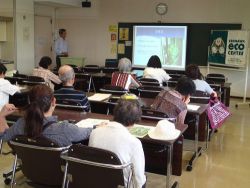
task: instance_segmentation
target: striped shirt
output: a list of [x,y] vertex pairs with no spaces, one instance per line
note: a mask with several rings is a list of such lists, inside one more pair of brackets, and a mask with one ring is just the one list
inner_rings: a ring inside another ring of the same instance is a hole
[[127,90],[129,90],[129,87],[132,85],[139,88],[140,84],[133,75],[132,75],[128,73],[125,73],[115,72],[112,74],[111,85],[114,86],[119,86]]
[[74,89],[73,86],[64,86],[60,89],[55,91],[54,94],[54,95],[58,102],[64,100],[74,101],[75,102],[81,105],[87,107],[83,109],[86,111],[89,111],[90,109],[90,105],[87,97],[84,92],[80,91]]
[[55,84],[60,84],[61,82],[61,81],[58,76],[51,72],[50,70],[42,68],[43,67],[38,67],[40,68],[36,68],[33,70],[33,74],[31,75],[36,76],[43,78],[45,80],[46,84],[48,84],[51,89],[54,90],[54,84],[51,82],[57,83]]

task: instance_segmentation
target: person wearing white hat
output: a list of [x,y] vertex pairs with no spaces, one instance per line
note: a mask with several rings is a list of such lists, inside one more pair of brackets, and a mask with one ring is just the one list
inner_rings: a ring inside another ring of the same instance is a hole
[[[139,139],[134,136],[128,131],[127,127],[133,126],[137,122],[140,120],[142,112],[139,102],[136,100],[119,100],[114,110],[114,121],[109,123],[104,126],[100,126],[93,130],[90,136],[89,142],[89,146],[95,147],[108,150],[114,152],[118,156],[122,163],[126,163],[131,162],[134,168],[134,175],[132,180],[135,184],[135,187],[131,184],[127,187],[139,188],[141,188],[145,186],[146,179],[145,174],[145,159],[143,150],[142,145]],[[124,172],[125,185],[127,185],[130,169],[126,169]]]
[[173,90],[165,89],[160,92],[156,98],[151,106],[152,109],[165,113],[170,117],[168,118],[176,118],[176,122],[179,123],[183,124],[186,116],[187,110],[187,105],[190,101],[190,95],[194,93],[196,89],[194,82],[190,78],[186,77],[181,77],[178,81],[175,89]]
[[176,129],[174,124],[167,120],[160,120],[157,124],[157,126],[153,129],[148,132],[149,137],[153,139],[164,140],[173,140],[179,137],[180,133],[180,130]]

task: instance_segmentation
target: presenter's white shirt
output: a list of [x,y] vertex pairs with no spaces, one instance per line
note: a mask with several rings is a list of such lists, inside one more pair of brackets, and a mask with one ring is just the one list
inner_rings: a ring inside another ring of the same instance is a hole
[[67,52],[68,54],[68,44],[66,40],[65,40],[61,37],[59,37],[55,42],[55,49],[56,55],[62,55],[62,53]]
[[197,90],[205,92],[209,94],[210,94],[214,91],[213,90],[207,82],[203,80],[197,79],[192,81],[195,83],[196,89]]
[[158,81],[160,84],[161,85],[163,84],[161,83],[168,81],[171,77],[167,74],[165,70],[161,68],[156,68],[148,67],[146,68],[145,69],[143,75],[144,78],[150,78],[158,80]]
[[[90,146],[107,150],[114,152],[119,158],[123,164],[131,162],[134,167],[134,175],[133,179],[135,183],[135,188],[140,188],[144,185],[146,181],[145,174],[145,159],[141,141],[129,133],[128,129],[119,123],[115,122],[110,122],[107,126],[100,127],[93,130],[90,136],[89,142],[89,146]],[[124,172],[125,183],[127,186],[128,177],[130,169],[126,169]]]
[[9,95],[13,95],[17,92],[20,91],[18,86],[12,85],[9,81],[4,79],[5,78],[0,78],[0,110],[5,104],[9,103]]

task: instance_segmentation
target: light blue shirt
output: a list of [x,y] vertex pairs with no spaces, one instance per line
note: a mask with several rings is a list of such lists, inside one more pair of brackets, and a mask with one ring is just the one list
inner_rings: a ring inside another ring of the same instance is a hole
[[[56,122],[52,124],[42,132],[42,135],[51,140],[57,143],[60,147],[65,146],[71,145],[73,141],[74,142],[79,142],[88,139],[90,134],[92,130],[91,128],[81,128],[75,125],[70,123],[67,121],[57,122],[57,117],[55,116],[51,116],[44,119],[43,125],[45,125],[49,122]],[[21,118],[17,120],[18,121],[8,129],[7,129],[2,133],[0,133],[0,138],[4,141],[8,141],[14,138],[15,136],[20,135],[25,135],[25,122],[24,118]]]
[[213,90],[207,82],[203,80],[197,79],[192,81],[195,83],[196,89],[197,90],[205,92],[209,94],[210,95],[213,91]]
[[66,40],[65,40],[61,37],[59,37],[55,42],[55,49],[56,55],[62,55],[62,53],[67,52],[68,54],[68,44]]

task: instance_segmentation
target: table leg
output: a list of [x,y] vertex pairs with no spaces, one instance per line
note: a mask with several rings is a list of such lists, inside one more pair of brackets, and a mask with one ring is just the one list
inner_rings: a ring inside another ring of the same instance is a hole
[[199,147],[199,139],[198,141],[199,135],[199,116],[197,113],[196,117],[195,130],[195,151],[191,159],[190,160],[186,169],[188,170],[186,171],[191,171],[193,166],[193,164],[201,154],[202,147]]
[[173,144],[166,146],[168,147],[167,150],[167,168],[166,183],[166,188],[171,188],[178,187],[178,182],[174,182],[172,186],[171,180],[172,174],[172,164],[173,148]]

